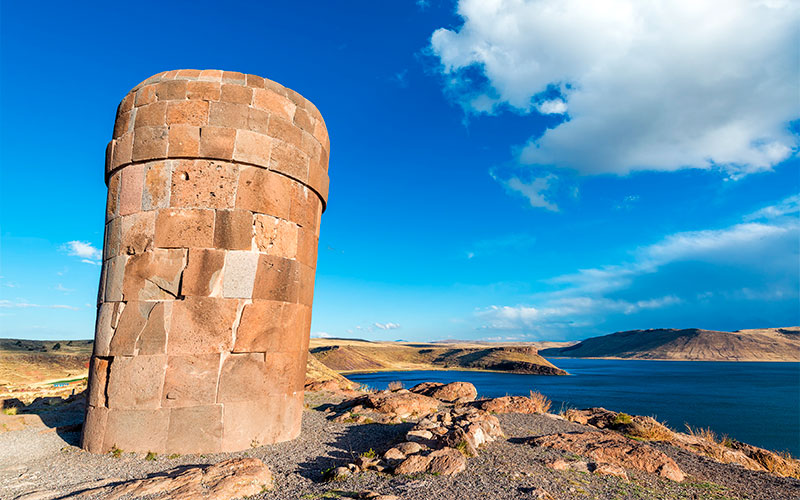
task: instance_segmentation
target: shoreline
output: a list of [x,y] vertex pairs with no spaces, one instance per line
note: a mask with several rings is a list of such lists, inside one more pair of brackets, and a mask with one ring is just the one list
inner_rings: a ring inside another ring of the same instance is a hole
[[606,357],[583,356],[579,357],[563,356],[547,356],[540,354],[539,355],[548,360],[555,359],[583,359],[606,360],[637,361],[658,361],[681,362],[714,362],[737,363],[795,363],[800,364],[800,359],[794,360],[774,360],[752,359],[738,359],[734,360],[728,359],[686,359],[664,358],[642,358],[620,357],[604,356]]

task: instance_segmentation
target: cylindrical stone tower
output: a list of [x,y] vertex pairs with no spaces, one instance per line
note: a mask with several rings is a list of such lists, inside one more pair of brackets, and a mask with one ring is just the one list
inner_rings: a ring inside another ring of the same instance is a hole
[[94,348],[89,377],[88,406],[82,441],[85,450],[102,454],[115,447],[125,451],[168,453],[207,453],[233,451],[295,438],[300,429],[320,219],[327,200],[329,142],[326,127],[316,107],[297,93],[262,77],[218,70],[180,70],[157,74],[135,87],[119,104],[113,136],[107,148],[105,178],[108,186],[104,254]]

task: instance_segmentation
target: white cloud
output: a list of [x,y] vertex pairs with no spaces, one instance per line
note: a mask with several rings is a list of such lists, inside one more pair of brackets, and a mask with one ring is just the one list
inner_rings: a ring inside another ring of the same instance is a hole
[[99,249],[94,247],[91,243],[83,241],[73,240],[75,241],[70,241],[61,246],[61,250],[66,252],[71,256],[75,256],[81,258],[81,262],[99,265],[102,258],[102,251]]
[[[441,28],[432,33],[431,48],[440,61],[448,90],[468,112],[496,114],[507,107],[521,113],[569,113],[568,119],[538,137],[532,137],[519,154],[521,163],[571,168],[583,174],[626,173],[637,170],[671,171],[684,168],[720,168],[733,178],[767,170],[789,157],[798,147],[798,138],[788,131],[788,123],[800,116],[797,94],[797,57],[796,28],[800,22],[800,2],[737,0],[726,2],[608,0],[588,2],[580,0],[459,0],[457,9],[465,24],[456,30]],[[531,204],[547,208],[539,189],[532,189]]]
[[57,309],[80,310],[80,308],[72,306],[59,304],[50,305],[46,305],[30,303],[23,301],[13,302],[4,299],[0,301],[0,308],[42,308]]
[[[544,282],[556,289],[532,296],[527,304],[511,306],[491,306],[475,312],[487,329],[518,330],[551,336],[578,328],[590,328],[603,323],[608,317],[616,315],[629,316],[679,305],[690,307],[696,301],[718,300],[721,305],[731,301],[786,301],[798,296],[798,283],[800,252],[797,239],[800,232],[800,221],[795,217],[778,217],[766,222],[744,222],[720,229],[682,232],[666,236],[661,241],[634,249],[628,262],[595,268],[581,269],[574,273],[557,276]],[[793,213],[791,198],[754,213],[767,215]],[[703,279],[704,275],[717,276],[711,279]]]
[[400,328],[400,324],[390,322],[386,323],[382,323],[376,322],[372,325],[377,328],[383,330],[389,330],[396,329]]
[[549,199],[551,193],[557,180],[557,175],[549,174],[542,177],[534,178],[528,182],[525,182],[515,175],[505,180],[493,172],[489,172],[491,176],[505,187],[509,191],[521,195],[526,198],[532,207],[544,208],[550,211],[558,212],[558,206]]
[[63,284],[59,283],[55,288],[55,290],[65,293],[69,293],[74,292],[77,290],[64,287]]
[[312,332],[310,336],[312,338],[331,338],[334,336],[324,331],[322,332]]
[[756,220],[771,220],[786,216],[800,214],[800,195],[792,195],[774,205],[768,206],[754,212],[745,217],[745,220],[751,221]]

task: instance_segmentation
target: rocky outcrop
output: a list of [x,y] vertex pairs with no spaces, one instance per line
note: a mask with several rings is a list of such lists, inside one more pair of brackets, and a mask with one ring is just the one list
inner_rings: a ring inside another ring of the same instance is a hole
[[143,479],[134,480],[85,490],[70,498],[90,498],[99,497],[109,500],[124,498],[132,500],[148,498],[168,498],[172,500],[226,500],[254,495],[273,487],[273,477],[268,467],[259,460],[254,458],[230,459],[213,465],[202,467],[180,468]]
[[397,423],[409,418],[419,418],[435,412],[441,404],[439,400],[420,394],[413,393],[407,390],[402,389],[395,391],[381,391],[366,394],[344,401],[335,407],[325,410],[334,414],[333,420],[344,423],[364,423],[368,422]]
[[495,398],[477,402],[478,407],[483,410],[493,413],[520,413],[525,414],[542,413],[540,406],[534,403],[530,398],[522,396],[505,396],[503,397]]
[[466,382],[454,382],[446,384],[425,382],[411,388],[410,391],[416,393],[421,394],[447,402],[466,402],[473,401],[477,396],[477,390],[473,384]]
[[684,481],[684,474],[675,462],[670,457],[646,444],[635,441],[613,432],[590,431],[575,433],[559,433],[532,438],[528,441],[533,445],[562,450],[589,458],[597,464],[608,464],[655,474],[674,481],[679,482]]

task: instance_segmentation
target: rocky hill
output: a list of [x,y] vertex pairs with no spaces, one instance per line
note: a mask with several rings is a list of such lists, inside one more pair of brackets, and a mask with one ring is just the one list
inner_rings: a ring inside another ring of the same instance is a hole
[[450,369],[499,371],[519,373],[555,375],[564,375],[567,373],[538,355],[536,345],[498,345],[474,344],[461,342],[449,344],[445,343],[373,342],[362,340],[338,339],[312,339],[310,350],[311,354],[328,367],[339,372],[389,371]]
[[587,339],[573,346],[545,349],[539,352],[542,356],[565,357],[610,358],[664,360],[724,361],[800,361],[800,327],[741,330],[733,332],[715,331],[696,329],[660,329],[625,331]]

